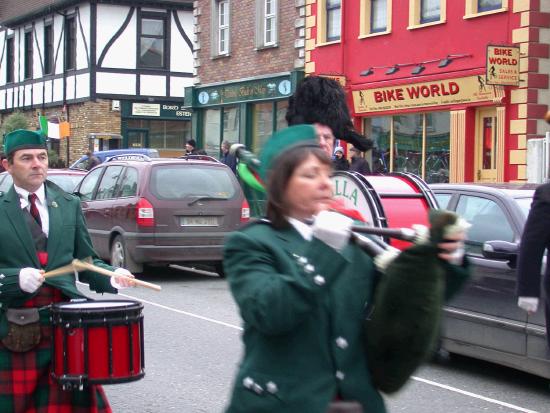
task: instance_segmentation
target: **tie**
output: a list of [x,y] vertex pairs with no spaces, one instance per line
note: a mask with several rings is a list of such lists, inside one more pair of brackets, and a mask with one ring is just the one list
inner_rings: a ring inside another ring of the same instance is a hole
[[41,228],[42,226],[40,215],[37,207],[36,204],[37,195],[34,193],[30,193],[28,199],[30,203],[30,213],[32,216],[36,221]]

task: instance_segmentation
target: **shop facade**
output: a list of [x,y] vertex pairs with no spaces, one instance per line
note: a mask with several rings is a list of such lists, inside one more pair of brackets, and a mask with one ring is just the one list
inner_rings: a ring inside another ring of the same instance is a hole
[[423,2],[411,0],[405,2],[360,0],[356,2],[336,2],[325,0],[310,0],[308,4],[309,36],[306,40],[306,74],[338,76],[346,88],[356,127],[374,140],[375,146],[366,156],[373,170],[379,172],[412,172],[431,182],[486,182],[525,181],[527,177],[527,140],[543,137],[547,128],[542,117],[548,108],[549,87],[548,82],[550,23],[550,5],[536,1],[477,0],[455,1],[436,0]]
[[163,102],[121,101],[121,125],[122,145],[126,148],[153,148],[158,150],[161,157],[177,157],[185,154],[185,142],[192,138],[191,127],[192,112],[182,104],[175,102]]
[[269,75],[245,80],[238,80],[220,84],[189,88],[186,92],[186,106],[192,108],[194,116],[194,136],[198,137],[202,148],[210,155],[216,157],[220,156],[220,149],[222,141],[227,141],[231,144],[236,143],[241,143],[254,152],[258,153],[269,137],[276,131],[287,126],[285,116],[288,105],[288,99],[294,92],[296,85],[303,76],[303,71],[296,71],[289,73]]
[[193,86],[185,89],[185,106],[193,111],[193,125],[192,134],[199,146],[212,156],[219,157],[221,142],[241,143],[257,154],[273,132],[287,126],[285,118],[289,97],[294,93],[297,83],[304,77],[306,6],[304,1],[256,0],[252,2],[245,0],[220,1],[197,0],[195,9],[194,18],[197,47],[194,56],[195,77]]

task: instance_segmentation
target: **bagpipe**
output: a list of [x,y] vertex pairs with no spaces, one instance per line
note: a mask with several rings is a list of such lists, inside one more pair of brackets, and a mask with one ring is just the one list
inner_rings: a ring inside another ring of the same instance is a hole
[[[354,219],[357,223],[352,229],[352,240],[372,257],[381,274],[372,303],[367,303],[368,313],[365,317],[365,347],[373,383],[383,392],[392,393],[401,389],[416,369],[429,358],[435,348],[440,331],[443,304],[457,292],[469,277],[467,266],[451,265],[439,258],[438,243],[445,241],[449,236],[466,230],[467,226],[457,215],[449,211],[439,210],[435,198],[427,185],[421,178],[405,173],[365,176],[355,173],[338,171],[333,176],[335,201],[332,206],[333,210]],[[263,216],[265,211],[266,191],[258,171],[260,160],[242,145],[236,143],[230,150],[239,160],[238,171],[245,194],[255,216]]]

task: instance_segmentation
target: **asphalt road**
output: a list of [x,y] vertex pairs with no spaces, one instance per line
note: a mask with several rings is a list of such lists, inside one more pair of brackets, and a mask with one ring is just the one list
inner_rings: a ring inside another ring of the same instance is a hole
[[[224,279],[172,270],[158,270],[140,278],[162,285],[162,292],[140,288],[126,289],[119,297],[139,300],[144,303],[145,337],[145,359],[146,375],[144,379],[130,383],[105,386],[108,395],[115,413],[169,412],[188,413],[221,413],[227,401],[241,351],[239,316]],[[550,412],[550,393],[548,381],[509,369],[463,357],[453,357],[447,364],[429,364],[417,371],[406,387],[396,395],[386,398],[389,412],[426,413],[532,412]],[[99,299],[110,299],[114,297],[105,295]]]

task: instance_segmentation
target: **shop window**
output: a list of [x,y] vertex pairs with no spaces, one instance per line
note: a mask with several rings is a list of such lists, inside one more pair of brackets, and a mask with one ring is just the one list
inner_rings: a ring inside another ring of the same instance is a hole
[[51,23],[44,26],[44,73],[45,75],[53,73],[53,59],[54,47],[53,40],[54,42],[53,35],[53,26]]
[[65,33],[64,31],[65,40],[64,44],[65,46],[65,70],[76,69],[76,41],[77,43],[76,35],[77,37],[76,19],[73,15],[65,18]]
[[466,19],[496,13],[503,12],[508,10],[508,0],[466,0],[465,14],[464,18]]
[[260,103],[252,105],[252,120],[253,124],[252,139],[252,151],[256,153],[260,152],[269,137],[273,132],[274,125],[273,108],[273,102],[268,102],[266,103]]
[[409,25],[408,29],[413,29],[429,25],[444,23],[446,20],[446,0],[410,0],[409,5]]
[[276,46],[278,42],[278,0],[256,0],[256,47],[260,48]]
[[10,83],[14,82],[14,37],[7,37],[6,46],[6,83]]
[[31,79],[33,76],[33,35],[32,31],[27,31],[24,35],[24,79]]
[[323,44],[321,43],[335,42],[340,40],[341,36],[341,0],[318,0],[317,3],[318,16],[317,29],[317,42]]
[[360,36],[363,37],[390,33],[391,31],[392,0],[361,0],[360,19]]
[[209,109],[204,112],[203,121],[203,125],[204,147],[208,155],[214,156],[218,156],[219,150],[216,153],[216,148],[218,148],[221,141],[221,130],[222,114],[222,110],[218,108],[219,109]]
[[212,13],[211,22],[211,38],[212,36],[211,44],[212,56],[224,56],[229,55],[230,51],[230,0],[212,0],[211,7]]
[[[233,107],[223,107],[223,128],[222,135],[220,141],[226,140],[232,143],[236,143],[240,142],[239,135],[239,127],[240,123],[239,121],[240,113],[239,106]],[[220,152],[219,143],[218,144],[218,153]]]
[[416,174],[430,183],[437,182],[449,182],[450,116],[448,112],[433,112],[424,114],[397,115],[392,117],[382,117],[366,118],[364,125],[365,133],[373,139],[374,143],[373,150],[367,156],[373,172],[407,172]]
[[139,41],[139,46],[138,67],[143,68],[165,68],[166,64],[166,49],[167,43],[166,20],[164,15],[154,14],[147,14],[145,13],[140,16],[138,31]]
[[284,100],[282,101],[278,101],[276,104],[276,130],[279,130],[284,128],[288,126],[285,116],[288,108],[288,100]]

